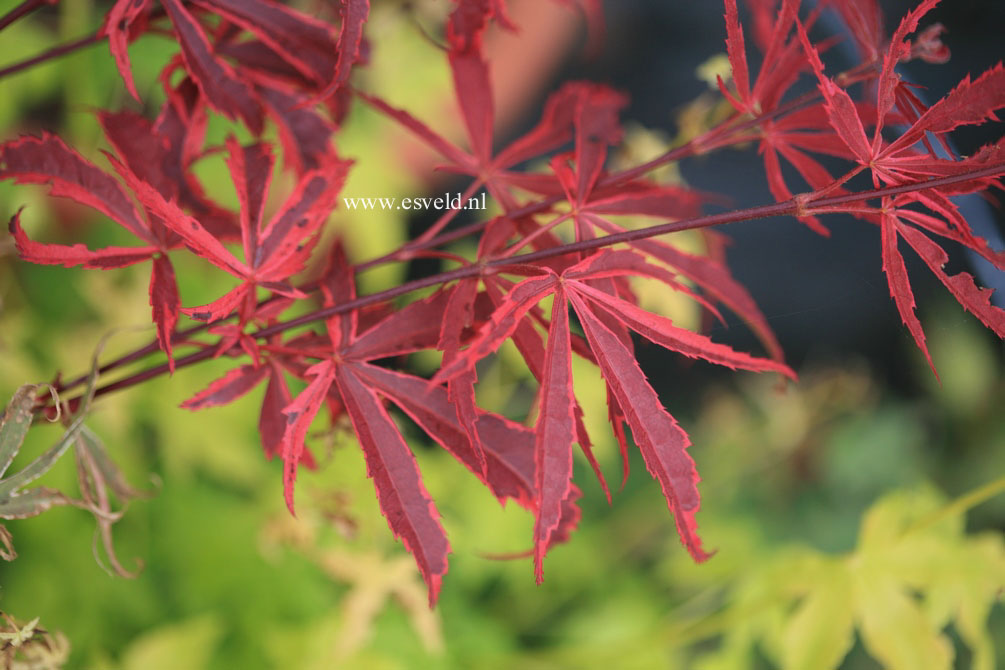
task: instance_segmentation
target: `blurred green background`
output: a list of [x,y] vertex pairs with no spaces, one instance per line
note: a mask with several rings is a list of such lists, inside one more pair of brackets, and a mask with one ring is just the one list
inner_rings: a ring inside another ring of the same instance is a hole
[[[904,331],[903,355],[916,361],[913,389],[888,389],[867,360],[823,350],[800,371],[801,383],[780,390],[776,379],[742,374],[713,378],[693,390],[691,408],[668,407],[691,434],[702,483],[701,535],[718,554],[698,567],[683,552],[659,489],[634,453],[631,477],[609,508],[585,463],[577,462],[584,520],[570,542],[549,553],[543,586],[535,586],[530,559],[497,559],[530,548],[532,517],[512,505],[503,510],[481,484],[403,420],[454,549],[439,606],[431,612],[412,558],[391,538],[353,439],[344,432],[319,432],[310,441],[323,467],[298,479],[298,519],[290,518],[281,499],[281,464],[264,460],[255,429],[262,388],[229,407],[189,414],[177,405],[235,365],[222,359],[99,400],[89,422],[133,484],[154,494],[133,502],[115,529],[115,548],[126,569],[144,564],[137,579],[110,576],[91,552],[95,521],[81,509],[55,508],[36,518],[6,522],[20,557],[0,567],[0,611],[63,633],[71,646],[67,668],[609,668],[976,668],[1005,667],[1005,614],[1000,601],[1005,579],[1005,497],[985,487],[1005,476],[1005,384],[1000,343],[949,300],[921,311],[943,385],[937,385]],[[19,262],[6,233],[0,239],[0,397],[4,403],[19,385],[86,371],[98,340],[115,330],[102,357],[109,358],[150,340],[146,266],[105,272],[35,266]],[[0,80],[0,126],[3,138],[49,129],[100,165],[103,145],[91,108],[130,105],[105,45]],[[395,2],[377,6],[368,29],[376,44],[364,81],[423,118],[437,118],[448,80],[442,63]],[[72,204],[47,199],[44,188],[0,185],[0,210],[6,218],[24,204],[23,226],[38,240],[99,246],[131,243],[125,232]],[[360,159],[346,195],[407,194],[417,183],[396,160],[386,122],[358,109],[337,140],[340,154]],[[73,0],[3,31],[7,63],[95,30],[107,4]],[[357,260],[394,248],[406,234],[406,222],[393,216],[358,227],[338,212],[333,219]],[[591,423],[601,464],[614,484],[620,469],[616,447],[603,427],[603,390],[580,365],[577,389]],[[175,49],[169,41],[149,36],[131,49],[136,80],[151,110],[162,100],[155,76]],[[180,253],[176,261],[184,305],[211,299],[230,286],[215,270]],[[482,402],[504,402],[521,384],[504,351],[495,369],[486,371]],[[222,160],[207,160],[199,169],[209,192],[233,202]],[[59,439],[58,426],[35,426],[14,469]],[[39,482],[75,494],[76,472],[68,457]],[[401,267],[364,276],[364,291],[397,282]],[[945,505],[976,490],[980,505]],[[222,123],[211,126],[210,142],[234,129]],[[414,64],[408,74],[395,65],[404,57]],[[647,369],[654,379],[675,370]],[[0,1],[0,15],[18,3]]]

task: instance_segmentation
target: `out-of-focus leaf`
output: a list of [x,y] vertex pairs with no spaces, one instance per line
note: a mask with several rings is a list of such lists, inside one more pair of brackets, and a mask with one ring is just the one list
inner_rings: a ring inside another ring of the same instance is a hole
[[38,457],[24,468],[10,477],[0,480],[0,500],[10,496],[18,489],[30,483],[47,472],[74,441],[83,424],[84,415],[82,412],[71,424],[58,443]]
[[215,615],[206,615],[178,623],[161,626],[143,634],[132,643],[122,657],[121,670],[173,670],[184,667],[188,670],[199,670],[207,667],[224,631],[223,626]]
[[757,646],[785,670],[825,670],[838,668],[852,645],[856,627],[868,654],[889,670],[950,670],[954,662],[953,644],[943,630],[952,624],[970,650],[974,670],[992,670],[995,656],[987,621],[992,606],[1005,586],[1005,543],[999,535],[966,535],[961,511],[1005,489],[1005,478],[985,486],[947,505],[931,488],[893,492],[878,502],[864,515],[857,548],[849,554],[831,557],[813,550],[779,550],[761,565],[744,569],[745,577],[733,587],[732,603],[711,622],[722,625],[725,632],[719,651],[699,657],[698,669],[749,667]]
[[13,539],[9,531],[0,523],[0,543],[3,547],[0,551],[0,557],[7,561],[12,561],[17,557],[17,553],[14,549],[13,544]]
[[858,624],[865,644],[871,655],[881,661],[884,667],[893,670],[949,670],[953,656],[951,643],[925,616],[918,602],[906,591],[887,565],[885,571],[878,567],[856,576],[853,593],[856,604]]
[[25,492],[13,494],[0,500],[0,518],[7,519],[21,519],[38,515],[55,505],[61,505],[72,504],[71,500],[57,490],[44,487],[37,487]]
[[134,498],[148,497],[147,493],[136,489],[129,484],[118,467],[108,454],[102,441],[92,430],[85,426],[81,430],[78,441],[78,447],[86,450],[104,479],[104,483],[116,494],[121,502],[126,502]]
[[0,421],[0,477],[4,474],[20,448],[31,424],[32,418],[31,410],[34,405],[39,386],[30,384],[21,386],[9,402]]
[[836,668],[852,646],[854,639],[853,611],[848,596],[851,586],[850,577],[845,566],[837,562],[827,564],[826,569],[817,577],[820,587],[804,598],[788,621],[782,637],[782,670],[820,670],[826,668]]

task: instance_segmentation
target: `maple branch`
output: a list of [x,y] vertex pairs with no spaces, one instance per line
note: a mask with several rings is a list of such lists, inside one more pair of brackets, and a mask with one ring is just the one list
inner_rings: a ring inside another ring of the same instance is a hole
[[[97,374],[103,374],[160,351],[159,341],[155,338],[149,343],[104,365],[97,368]],[[213,324],[207,323],[201,323],[182,330],[174,331],[171,338],[172,344],[178,344],[185,338],[204,331],[216,323],[222,323],[229,318]],[[61,393],[86,383],[92,373],[86,373],[66,382],[58,380],[53,383],[53,388],[57,393]],[[274,298],[270,298],[262,302],[268,302]]]
[[316,311],[286,322],[257,331],[252,337],[264,338],[302,325],[393,298],[412,291],[455,280],[479,276],[483,271],[483,267],[494,268],[517,264],[527,264],[566,254],[596,249],[620,243],[629,242],[681,231],[777,216],[796,215],[813,212],[817,208],[831,208],[853,203],[858,203],[877,198],[950,185],[982,178],[1005,174],[1005,162],[964,174],[941,177],[906,185],[880,188],[849,194],[816,199],[797,196],[784,202],[742,209],[652,226],[570,243],[555,247],[510,257],[491,260],[481,265],[473,265],[420,279],[351,301]]
[[[0,79],[45,62],[62,56],[75,51],[104,41],[108,37],[97,32],[92,34],[53,48],[38,55],[0,69]],[[60,0],[26,0],[22,6],[12,11],[0,21],[0,30],[8,24],[10,16],[30,3],[38,5],[50,3],[55,4]],[[158,8],[150,13],[149,20],[154,20],[164,15],[164,8]],[[35,10],[34,6],[11,19],[15,20],[28,11]]]
[[997,176],[1005,174],[1005,162],[966,173],[930,179],[925,181],[897,186],[889,186],[867,191],[817,199],[812,196],[804,201],[804,205],[820,207],[835,207],[881,197],[894,196],[910,192],[946,186],[973,180]]
[[47,61],[67,54],[77,50],[103,41],[106,38],[96,33],[56,47],[36,56],[0,69],[0,78],[3,78]]
[[1,31],[24,16],[47,4],[56,4],[57,0],[25,0],[21,4],[10,11],[0,19],[0,31]]
[[[784,202],[747,208],[652,226],[570,243],[561,246],[468,266],[418,279],[378,292],[315,311],[279,324],[263,328],[250,335],[257,339],[264,339],[283,332],[340,314],[392,299],[417,290],[458,280],[480,276],[488,270],[496,271],[507,266],[532,263],[565,254],[596,249],[616,244],[650,238],[670,233],[777,216],[794,216],[812,212],[819,213],[835,213],[824,209],[922,190],[947,186],[968,181],[1005,174],[1005,162],[963,174],[936,178],[911,184],[873,189],[861,192],[815,199],[798,196]],[[95,397],[133,386],[170,371],[166,362],[97,388]],[[211,357],[217,354],[216,348],[209,347],[174,360],[175,371]],[[45,408],[36,406],[36,412]]]
[[[648,161],[622,171],[604,175],[598,180],[597,187],[606,187],[630,181],[664,165],[697,155],[711,141],[733,133],[739,133],[798,109],[820,97],[818,90],[801,95],[766,114],[737,121],[742,118],[740,114],[735,114],[701,135]],[[355,265],[355,274],[387,263],[409,260],[416,252],[441,246],[480,232],[486,227],[489,221],[477,221],[446,232],[438,232],[457,215],[458,210],[449,209],[421,236],[388,253]],[[157,352],[160,348],[156,338],[143,347],[99,367],[99,373],[103,374]],[[563,200],[563,196],[555,195],[528,204],[505,214],[508,218],[518,218],[542,212]],[[185,337],[201,333],[214,325],[230,321],[233,316],[216,321],[197,325],[172,334],[172,344]],[[56,382],[57,391],[62,392],[86,383],[87,375],[82,375],[67,382]],[[318,289],[317,283],[313,281],[297,288],[307,294]],[[465,192],[465,196],[484,182],[476,178]],[[261,308],[275,298],[268,298],[258,303]],[[433,230],[439,234],[428,236]]]

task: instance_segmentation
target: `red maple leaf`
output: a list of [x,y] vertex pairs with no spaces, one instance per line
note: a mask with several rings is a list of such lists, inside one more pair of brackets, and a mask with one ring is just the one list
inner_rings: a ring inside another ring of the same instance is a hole
[[[20,226],[20,211],[10,220],[9,227],[21,258],[33,263],[106,269],[123,267],[148,260],[153,261],[149,290],[153,319],[157,329],[157,339],[173,367],[171,338],[177,322],[180,302],[173,268],[167,255],[169,250],[180,245],[181,239],[171,231],[157,213],[144,208],[145,217],[141,215],[119,182],[68,147],[57,137],[46,133],[39,137],[25,137],[0,145],[0,179],[14,179],[16,183],[49,184],[51,195],[68,198],[100,212],[128,230],[146,245],[138,247],[110,247],[91,251],[81,244],[67,245],[40,243],[29,238]],[[153,192],[153,187],[135,177],[126,165],[108,155],[109,161],[131,186],[140,183]]]
[[[171,22],[171,29],[182,49],[176,65],[183,68],[204,104],[233,120],[242,120],[256,136],[262,133],[265,117],[271,117],[278,126],[289,164],[299,173],[319,167],[317,155],[327,152],[332,125],[316,112],[307,108],[312,100],[327,98],[348,79],[350,69],[360,58],[362,30],[370,9],[367,0],[345,0],[340,33],[336,40],[328,24],[272,0],[197,0],[189,5],[177,0],[162,0],[161,5]],[[139,101],[126,46],[147,30],[153,18],[151,0],[117,0],[106,16],[101,32],[109,38],[109,47],[129,92]],[[210,31],[200,14],[215,14],[221,19],[217,30]],[[253,36],[252,40],[242,39],[247,32]],[[175,68],[169,64],[166,75]]]
[[[997,120],[994,112],[1005,107],[1005,70],[1000,63],[972,82],[968,75],[956,88],[921,114],[912,109],[913,123],[893,141],[886,140],[881,132],[901,100],[895,93],[901,81],[893,67],[912,56],[912,44],[906,37],[916,30],[921,17],[936,5],[938,0],[926,0],[904,17],[889,44],[876,85],[877,112],[874,125],[864,120],[849,94],[824,74],[824,67],[803,26],[796,27],[817,78],[830,125],[860,166],[843,179],[868,168],[875,184],[896,186],[971,171],[975,166],[1002,162],[1001,146],[990,147],[967,160],[939,158],[926,138],[930,135],[940,138],[961,125]],[[949,277],[940,269],[948,256],[937,243],[904,221],[910,221],[934,233],[972,249],[1000,269],[1005,269],[1005,254],[993,251],[984,239],[975,235],[948,195],[983,190],[998,180],[986,177],[956,184],[948,190],[933,189],[922,190],[893,199],[885,199],[878,220],[881,227],[883,265],[892,295],[902,319],[935,373],[935,367],[928,353],[922,328],[914,313],[914,299],[897,242],[903,236],[963,306],[1001,335],[1001,310],[990,305],[989,290],[976,288],[969,273]],[[929,213],[902,206],[910,203],[921,204]],[[877,222],[871,211],[859,211],[860,215]],[[875,125],[870,139],[864,128]]]
[[229,156],[228,162],[241,206],[240,225],[245,261],[240,261],[213,235],[195,219],[184,214],[176,206],[142,183],[135,184],[134,189],[146,206],[159,215],[193,252],[242,280],[241,284],[209,305],[182,310],[195,319],[209,321],[222,319],[236,309],[242,324],[253,318],[257,304],[256,288],[260,286],[281,295],[303,297],[302,293],[286,283],[289,278],[302,270],[317,240],[317,233],[335,205],[351,163],[330,155],[322,161],[322,167],[305,173],[278,212],[263,226],[264,210],[272,174],[273,158],[268,146],[260,143],[242,147],[232,136],[227,141]]
[[[327,320],[327,336],[302,335],[283,346],[262,346],[272,362],[261,366],[244,366],[233,370],[182,405],[192,410],[233,401],[268,377],[270,381],[263,405],[260,427],[267,454],[280,453],[284,461],[284,487],[287,504],[293,511],[293,489],[299,463],[311,464],[304,443],[309,427],[325,401],[334,402],[349,418],[362,449],[383,512],[391,528],[413,554],[429,588],[431,603],[435,601],[446,566],[449,547],[435,508],[422,483],[412,452],[385,408],[385,400],[397,406],[476,475],[502,500],[513,498],[526,507],[534,507],[538,500],[534,478],[532,430],[477,408],[476,427],[484,451],[477,455],[443,388],[430,389],[427,380],[374,365],[370,362],[431,347],[437,342],[447,294],[440,292],[363,326],[356,312]],[[321,283],[326,305],[351,300],[355,296],[352,272],[340,248],[335,246]],[[553,543],[566,538],[579,519],[579,510],[570,499],[562,509]],[[283,379],[283,368],[309,380],[307,387],[292,400]],[[278,446],[274,446],[280,423],[274,417],[279,406],[284,417]],[[304,361],[321,359],[307,368]]]
[[[698,508],[697,475],[686,451],[689,441],[686,434],[662,406],[623,339],[607,325],[612,321],[668,349],[730,367],[762,371],[771,370],[794,376],[787,366],[775,361],[756,358],[716,343],[701,335],[674,326],[670,320],[644,311],[630,302],[590,285],[595,280],[637,275],[646,261],[635,252],[604,250],[558,273],[548,268],[521,267],[521,272],[534,275],[514,286],[465,350],[437,373],[433,383],[469,372],[477,361],[491,353],[513,335],[527,313],[545,297],[554,296],[541,390],[541,407],[535,431],[536,478],[539,497],[535,535],[535,558],[537,577],[541,580],[543,557],[561,514],[561,506],[571,493],[572,444],[576,439],[574,399],[571,382],[572,338],[569,329],[568,308],[571,304],[585,333],[589,349],[629,426],[651,473],[660,481],[684,544],[696,560],[707,558],[697,535],[694,516]],[[653,276],[662,277],[665,273],[654,267]]]

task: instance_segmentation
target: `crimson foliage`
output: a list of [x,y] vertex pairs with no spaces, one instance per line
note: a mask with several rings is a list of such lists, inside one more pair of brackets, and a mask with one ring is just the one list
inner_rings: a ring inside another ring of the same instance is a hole
[[[695,520],[701,502],[687,435],[661,403],[636,361],[634,333],[669,350],[732,368],[775,372],[794,378],[763,315],[717,254],[691,255],[654,237],[665,233],[781,214],[793,216],[825,235],[819,215],[843,211],[879,226],[881,259],[897,309],[921,350],[928,356],[899,244],[903,239],[959,301],[1000,337],[1005,337],[1005,314],[968,273],[946,274],[945,240],[970,248],[1002,270],[1005,258],[972,233],[950,196],[997,187],[1005,165],[1001,142],[965,158],[941,158],[932,147],[957,126],[991,121],[1005,104],[1005,70],[1000,64],[927,108],[897,74],[896,65],[916,57],[938,63],[949,57],[936,24],[910,38],[937,0],[921,2],[886,40],[874,0],[842,0],[831,3],[853,29],[863,61],[845,73],[829,74],[807,32],[819,12],[802,13],[799,0],[747,2],[764,64],[752,82],[736,0],[725,0],[725,35],[733,83],[718,82],[735,113],[693,141],[646,165],[616,173],[605,170],[608,151],[622,140],[619,113],[628,100],[605,85],[568,82],[547,100],[537,125],[502,149],[493,146],[494,104],[483,36],[490,22],[515,31],[503,0],[457,0],[445,26],[446,56],[468,142],[464,148],[439,135],[412,114],[350,84],[352,68],[365,65],[366,43],[367,0],[342,0],[338,19],[329,23],[269,0],[117,0],[101,29],[129,94],[138,99],[126,45],[152,31],[173,34],[181,50],[163,69],[166,102],[152,121],[131,110],[97,112],[113,152],[106,153],[113,177],[48,133],[0,144],[0,178],[50,185],[51,194],[91,206],[137,236],[141,246],[98,249],[41,243],[26,236],[15,213],[9,225],[21,258],[29,262],[106,269],[151,261],[151,314],[167,363],[105,388],[110,391],[221,354],[240,360],[238,366],[182,404],[192,410],[229,403],[266,383],[259,425],[266,457],[283,459],[285,500],[292,513],[298,467],[315,465],[304,438],[322,406],[333,421],[348,416],[390,528],[414,556],[434,602],[448,564],[449,544],[408,444],[387,409],[393,404],[481,480],[502,502],[511,498],[535,515],[533,554],[538,581],[548,548],[567,539],[580,517],[572,476],[573,444],[579,445],[607,492],[572,386],[572,355],[596,364],[606,384],[609,417],[628,474],[628,427],[650,473],[660,483],[684,545],[697,562],[706,559]],[[459,267],[373,295],[356,296],[353,266],[338,243],[323,253],[325,269],[309,281],[297,280],[316,248],[352,163],[334,148],[343,119],[357,104],[367,104],[429,144],[454,172],[472,177],[468,195],[484,188],[503,212],[491,220],[443,233],[456,212],[447,212],[428,232],[368,266],[431,253],[465,233],[479,235],[475,258],[448,257]],[[757,142],[776,204],[702,217],[708,195],[646,179],[647,171],[671,161],[746,142]],[[190,167],[218,147],[206,146],[207,108],[261,135],[268,119],[278,128],[284,165],[296,175],[295,187],[267,222],[264,212],[277,148],[262,140],[244,146],[231,136],[223,146],[241,209],[231,213],[205,193]],[[720,307],[734,312],[757,334],[768,357],[739,352],[640,308],[628,279],[656,279],[721,320]],[[539,384],[537,418],[533,429],[476,406],[477,362],[512,340]],[[240,282],[208,305],[183,308],[169,253],[192,252]],[[443,352],[443,366],[430,380],[404,370],[400,356],[427,348]],[[288,308],[318,293],[322,307],[306,316],[283,320]],[[646,217],[665,222],[630,232],[611,219],[615,214]],[[780,167],[788,161],[810,188],[795,196]],[[846,159],[849,171],[836,176],[817,159],[822,155]],[[875,189],[849,192],[848,180],[867,171]],[[789,91],[802,76],[816,81],[816,92],[798,97]],[[399,296],[432,285],[431,296],[401,305]],[[549,171],[521,172],[519,165],[546,156]],[[325,330],[286,335],[295,326],[322,321]],[[180,314],[210,324],[178,330]],[[308,383],[294,398],[287,381],[292,376]],[[597,5],[584,7],[599,36]],[[576,241],[564,244],[555,230],[561,225]],[[104,366],[109,370],[133,360],[127,356]],[[195,352],[176,359],[181,347],[195,347]],[[207,330],[216,340],[195,339]]]

